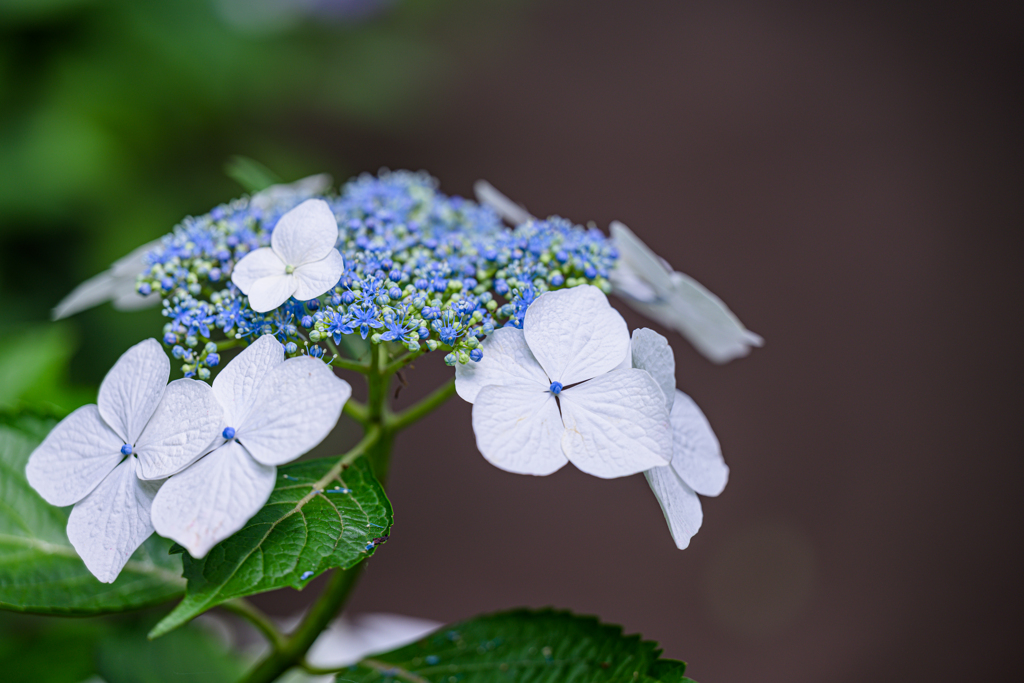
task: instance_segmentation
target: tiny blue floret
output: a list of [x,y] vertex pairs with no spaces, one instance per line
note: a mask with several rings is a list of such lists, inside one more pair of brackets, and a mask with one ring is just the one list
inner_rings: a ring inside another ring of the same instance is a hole
[[133,451],[133,446],[129,444],[125,444],[121,447],[120,451],[122,455],[127,456],[131,455]]
[[230,440],[234,438],[236,433],[235,429],[231,427],[226,427],[222,433],[223,438]]
[[478,362],[483,359],[483,353],[481,349],[477,348],[470,351],[469,356],[473,361]]
[[559,382],[551,382],[550,389],[551,393],[555,395],[559,395],[563,388],[563,385]]

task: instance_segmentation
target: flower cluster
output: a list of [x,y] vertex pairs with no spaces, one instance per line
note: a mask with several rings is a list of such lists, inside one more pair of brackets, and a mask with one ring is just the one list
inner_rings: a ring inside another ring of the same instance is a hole
[[236,532],[268,500],[276,479],[276,466],[295,459],[321,442],[334,427],[352,388],[318,361],[307,358],[285,360],[282,345],[271,336],[263,336],[230,363],[211,385],[184,378],[168,383],[170,362],[157,341],[149,338],[126,351],[101,382],[97,405],[83,406],[61,421],[32,453],[26,467],[27,480],[44,499],[55,506],[74,505],[67,525],[68,538],[91,572],[102,582],[113,582],[136,549],[155,531],[180,543],[196,558],[202,558],[212,546]]
[[[243,198],[219,207],[204,216],[186,219],[146,257],[148,265],[138,281],[138,294],[161,293],[164,301],[164,341],[182,362],[185,375],[206,379],[219,361],[217,339],[247,341],[262,334],[274,334],[290,354],[324,355],[317,343],[341,343],[343,335],[356,334],[375,343],[394,342],[414,351],[444,349],[449,365],[481,359],[480,339],[502,326],[521,327],[527,306],[542,292],[591,283],[608,293],[617,251],[603,233],[557,218],[532,221],[512,229],[505,227],[493,210],[461,198],[442,195],[430,175],[400,171],[362,176],[347,183],[338,197],[322,196],[338,224],[337,249],[345,264],[339,280],[311,299],[309,289],[284,289],[283,280],[267,281],[258,294],[242,292],[253,278],[239,279],[237,267],[244,257],[271,252],[274,230],[285,215],[300,210],[310,194],[299,191],[278,193],[258,203]],[[259,256],[285,269],[296,269],[278,249],[277,260]],[[274,297],[264,296],[272,285]]]

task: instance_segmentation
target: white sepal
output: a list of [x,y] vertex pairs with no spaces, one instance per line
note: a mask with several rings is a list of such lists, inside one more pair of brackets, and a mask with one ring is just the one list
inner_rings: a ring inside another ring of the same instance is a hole
[[341,278],[344,268],[344,261],[340,252],[332,247],[324,258],[317,261],[307,263],[296,267],[294,273],[296,287],[293,295],[297,300],[306,301],[318,297],[336,286]]
[[152,523],[158,533],[179,543],[196,559],[204,557],[213,546],[237,532],[265,504],[274,488],[277,468],[258,463],[236,441],[229,441],[200,460],[184,471],[172,477],[162,486],[152,505]]
[[593,285],[582,285],[574,288],[547,292],[538,297],[527,309],[523,326],[525,337],[530,349],[551,380],[567,385],[585,381],[613,369],[619,365],[629,346],[629,334],[624,318],[609,305],[606,295]]
[[647,328],[635,329],[631,339],[629,359],[631,363],[631,367],[643,370],[652,376],[664,393],[668,408],[671,409],[674,400],[676,387],[674,354],[665,337]]
[[252,409],[241,424],[235,425],[236,437],[257,461],[267,465],[279,465],[293,460],[316,446],[332,431],[351,392],[351,385],[334,375],[330,367],[320,360],[309,357],[300,357],[287,360],[271,370],[260,384]]
[[168,384],[160,402],[138,440],[135,448],[140,464],[140,478],[149,480],[162,479],[182,470],[196,460],[222,429],[223,411],[210,386],[200,381],[189,379],[179,379]]
[[233,283],[245,294],[249,294],[253,286],[258,280],[269,277],[282,276],[286,274],[286,265],[274,250],[268,247],[262,247],[247,254],[238,261],[234,267],[231,277]]
[[672,437],[668,411],[662,391],[652,377],[644,371],[633,369],[618,369],[561,392],[560,401],[565,430],[561,441],[563,450],[570,461],[582,471],[604,479],[632,475],[650,468],[668,464],[672,457]]
[[98,404],[99,412],[103,419],[125,443],[134,444],[159,403],[170,374],[170,363],[159,342],[151,338],[134,345],[122,355],[105,376],[99,389]]
[[286,213],[278,221],[271,235],[271,246],[285,264],[296,267],[324,259],[335,246],[338,239],[338,226],[333,212],[327,202],[321,199],[308,199]]
[[554,395],[541,386],[518,385],[486,386],[477,393],[472,413],[472,422],[478,448],[487,460],[501,469],[518,474],[549,475],[569,462],[558,443],[563,429]]
[[528,347],[523,331],[513,327],[503,327],[496,330],[481,343],[483,357],[480,361],[455,365],[455,383],[457,395],[472,404],[480,390],[486,386],[504,386],[514,384],[536,385],[542,389],[547,389],[551,382]]
[[533,216],[523,207],[510,199],[488,182],[482,179],[475,182],[474,187],[474,192],[478,202],[491,208],[504,220],[512,225],[517,226],[532,220]]
[[113,470],[124,457],[119,451],[125,442],[101,419],[97,405],[86,405],[74,411],[54,427],[39,446],[31,454],[26,467],[26,475],[29,483],[40,496],[50,504],[61,507],[76,503],[87,495]]
[[676,545],[680,549],[687,548],[691,539],[698,531],[702,523],[703,516],[702,507],[697,495],[679,476],[670,466],[653,468],[644,472],[645,476],[661,507]]
[[729,469],[724,461],[719,442],[706,417],[693,400],[686,394],[677,390],[671,414],[674,448],[672,466],[688,485],[700,495],[717,496],[723,491],[728,481]]
[[259,279],[251,286],[248,296],[250,306],[255,312],[264,313],[274,310],[286,302],[294,294],[296,287],[296,282],[294,274],[284,274]]
[[92,574],[103,583],[112,583],[135,551],[153,532],[150,516],[150,507],[160,483],[141,481],[136,475],[137,459],[129,456],[109,474],[94,490],[74,507],[69,517],[67,528],[68,538]]
[[272,335],[268,334],[260,337],[243,350],[224,367],[213,381],[212,388],[215,396],[223,408],[225,425],[235,428],[247,417],[255,400],[259,385],[272,369],[284,362],[284,346]]

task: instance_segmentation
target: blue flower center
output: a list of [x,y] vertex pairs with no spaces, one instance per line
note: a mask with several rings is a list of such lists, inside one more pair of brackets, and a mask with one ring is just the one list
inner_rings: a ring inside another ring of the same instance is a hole
[[551,393],[555,395],[559,395],[563,388],[563,385],[559,382],[551,382],[550,389]]
[[121,447],[120,451],[123,456],[130,456],[133,452],[133,446],[129,444],[125,444]]
[[235,437],[236,430],[231,427],[226,427],[222,433],[223,438],[230,440]]

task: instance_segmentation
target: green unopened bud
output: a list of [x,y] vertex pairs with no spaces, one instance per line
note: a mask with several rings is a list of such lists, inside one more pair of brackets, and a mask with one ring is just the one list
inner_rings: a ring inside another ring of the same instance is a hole
[[470,321],[474,324],[481,322],[483,318],[483,313],[477,309],[473,314]]
[[539,259],[543,264],[547,264],[552,260],[552,255],[549,251],[545,251],[540,255]]
[[464,365],[468,363],[470,359],[468,352],[464,351],[459,351],[457,355],[457,359],[460,364]]
[[381,342],[381,334],[379,333],[375,333],[370,336],[370,339],[373,343],[378,344]]
[[439,346],[439,342],[433,339],[428,339],[425,343],[429,351],[434,352]]
[[324,337],[318,329],[314,329],[309,332],[309,338],[312,343],[318,343]]
[[444,360],[447,366],[454,366],[457,361],[457,357],[455,353],[450,353],[445,356]]
[[198,339],[192,335],[188,335],[185,340],[185,344],[189,347],[194,347],[198,345]]
[[209,369],[205,367],[200,367],[197,371],[198,377],[202,380],[208,380],[211,374]]
[[448,281],[447,288],[453,291],[458,292],[463,289],[463,285],[461,281],[453,279]]
[[497,309],[498,305],[497,301],[493,300],[488,301],[485,306],[488,311],[493,312]]

